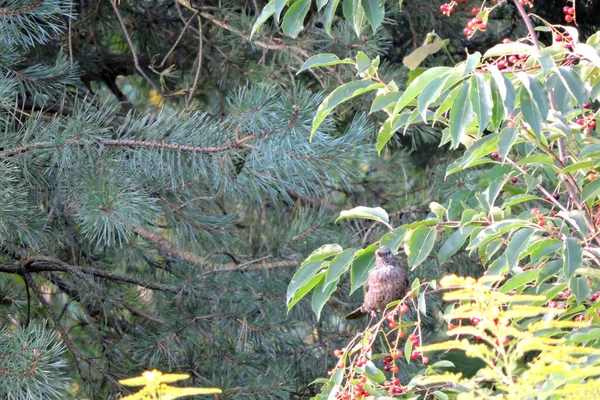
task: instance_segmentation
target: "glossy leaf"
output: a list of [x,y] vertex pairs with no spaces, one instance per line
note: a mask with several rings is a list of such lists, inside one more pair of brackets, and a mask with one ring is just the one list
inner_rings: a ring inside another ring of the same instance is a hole
[[431,227],[421,226],[413,231],[410,235],[408,240],[408,244],[405,248],[409,259],[409,265],[413,269],[425,261],[432,250],[436,240],[437,232],[435,227]]
[[351,289],[350,294],[366,283],[370,269],[374,266],[375,260],[375,252],[378,247],[375,243],[367,248],[357,251],[351,267]]
[[345,250],[332,259],[329,265],[326,275],[324,283],[326,287],[338,281],[341,275],[349,269],[356,253],[357,249],[353,248],[350,248]]
[[490,84],[482,74],[476,74],[471,77],[470,93],[469,95],[472,109],[476,116],[479,128],[479,134],[481,134],[487,127],[492,116],[493,101],[492,97]]
[[476,227],[472,225],[467,225],[455,230],[449,238],[441,247],[438,254],[438,260],[441,265],[446,261],[459,250],[460,250],[471,233]]
[[318,283],[322,281],[325,275],[325,271],[320,271],[317,275],[313,277],[296,291],[288,300],[288,311],[292,309],[295,304],[296,304],[310,292]]
[[500,292],[505,293],[519,288],[532,281],[536,280],[540,272],[540,271],[536,269],[534,270],[530,270],[522,272],[512,277],[503,284],[500,288]]
[[341,64],[354,64],[354,61],[352,59],[348,58],[341,60],[334,54],[319,54],[309,58],[300,68],[297,73],[298,74],[310,68],[320,67],[325,66],[331,66]]
[[303,30],[304,26],[304,20],[310,8],[311,0],[297,0],[287,11],[285,15],[281,24],[282,30],[293,38],[296,38],[299,33]]
[[334,282],[334,284],[328,285],[325,284],[325,279],[321,279],[315,287],[313,293],[311,303],[311,307],[317,318],[319,321],[321,312],[324,306],[331,296],[335,291],[337,287],[337,281]]
[[370,23],[374,33],[377,29],[383,21],[385,14],[384,2],[380,0],[361,0],[362,8],[364,9],[365,15],[367,19]]
[[407,88],[396,105],[394,111],[394,115],[396,115],[413,100],[419,95],[427,84],[439,76],[451,69],[448,67],[435,67],[425,71],[414,80]]
[[383,236],[380,240],[380,246],[385,246],[391,249],[392,253],[396,253],[402,244],[404,237],[406,233],[406,229],[402,227],[398,227]]
[[470,82],[463,85],[459,91],[450,111],[450,136],[452,140],[452,147],[457,149],[460,144],[463,137],[466,133],[468,127],[473,120],[474,116],[471,104],[469,100]]
[[384,85],[380,83],[373,83],[370,81],[362,81],[354,81],[343,85],[339,87],[326,97],[318,108],[312,123],[311,138],[320,125],[329,114],[336,106],[353,98],[361,94],[384,87]]
[[563,269],[565,276],[569,281],[575,272],[578,268],[582,267],[582,249],[580,243],[574,238],[570,237],[565,240],[564,244],[563,263]]
[[349,210],[345,210],[340,212],[340,216],[336,219],[336,223],[341,220],[351,218],[366,219],[378,221],[387,224],[389,223],[389,217],[387,212],[383,208],[379,207],[372,208],[370,207],[359,206]]
[[590,199],[595,198],[600,195],[600,180],[593,180],[595,181],[589,183],[585,185],[582,191],[582,195],[581,201],[585,202],[586,201]]

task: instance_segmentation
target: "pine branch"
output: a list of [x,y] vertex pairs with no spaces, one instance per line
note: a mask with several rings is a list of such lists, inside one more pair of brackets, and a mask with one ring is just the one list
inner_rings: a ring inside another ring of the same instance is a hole
[[76,347],[69,337],[68,333],[60,323],[50,304],[48,302],[38,286],[34,281],[29,273],[23,273],[22,276],[35,294],[38,299],[45,309],[49,316],[53,321],[57,330],[60,332],[62,341],[75,358],[79,359],[85,362],[90,366],[102,374],[118,393],[124,393],[120,384],[101,367],[92,359],[84,356]]

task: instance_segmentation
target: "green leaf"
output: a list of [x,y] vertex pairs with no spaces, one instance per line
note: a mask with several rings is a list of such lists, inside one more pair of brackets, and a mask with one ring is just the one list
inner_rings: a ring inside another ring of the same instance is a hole
[[562,67],[554,68],[554,71],[560,79],[569,93],[576,101],[578,106],[582,106],[585,101],[585,97],[584,94],[585,90],[581,81],[571,68]]
[[595,180],[585,185],[582,191],[582,196],[581,201],[584,202],[592,198],[596,198],[600,193],[600,180]]
[[505,209],[514,205],[524,202],[536,200],[543,200],[537,196],[524,194],[522,195],[517,195],[510,198],[503,204],[501,208]]
[[561,169],[560,174],[565,174],[574,172],[578,171],[582,169],[588,169],[593,167],[594,163],[595,162],[591,160],[587,160],[585,161],[577,162],[577,163],[570,165],[566,167],[562,170]]
[[438,256],[438,260],[441,265],[445,262],[461,248],[471,233],[476,227],[472,225],[466,225],[456,230],[442,246],[439,251]]
[[300,268],[293,276],[291,280],[287,290],[287,299],[288,305],[295,292],[296,292],[309,283],[309,282],[322,268],[323,261],[314,261],[316,262],[303,263]]
[[409,260],[409,264],[413,269],[425,261],[425,260],[432,250],[436,240],[437,232],[435,227],[429,227],[423,226],[414,230],[410,235],[408,241],[408,246],[406,246],[406,250]]
[[418,304],[419,312],[421,312],[425,317],[427,314],[427,307],[425,297],[425,292],[423,292],[419,294],[418,299]]
[[448,67],[435,67],[425,71],[414,80],[407,88],[396,105],[394,109],[394,115],[399,114],[401,110],[405,107],[420,94],[425,86],[434,79],[451,69]]
[[327,5],[323,14],[323,21],[326,33],[331,36],[331,28],[333,20],[334,15],[335,17],[335,12],[337,9],[340,0],[329,0],[328,4]]
[[365,249],[358,250],[352,263],[351,272],[351,289],[350,294],[353,293],[367,281],[369,271],[373,266],[375,262],[375,252],[378,247],[375,243]]
[[470,93],[469,95],[472,107],[473,113],[475,113],[479,127],[479,134],[481,134],[487,127],[492,116],[492,111],[493,103],[490,84],[482,74],[473,75],[470,80]]
[[438,39],[431,43],[428,43],[419,47],[403,58],[403,64],[411,70],[416,69],[429,55],[434,54],[446,46],[449,42],[449,40],[442,40],[438,38]]
[[458,148],[464,135],[465,135],[468,127],[473,120],[474,117],[472,107],[468,97],[470,89],[470,80],[469,83],[465,83],[459,91],[450,111],[449,127],[453,148]]
[[494,223],[481,231],[473,241],[469,245],[467,248],[469,250],[477,248],[477,247],[490,242],[499,236],[509,231],[527,226],[529,222],[523,220],[515,219],[509,219]]
[[450,398],[446,394],[440,391],[435,391],[432,393],[434,396],[434,397],[440,400],[447,400]]
[[409,363],[410,365],[411,359],[411,355],[413,348],[413,344],[411,340],[406,340],[404,348],[404,353],[407,363]]
[[341,253],[343,249],[340,245],[336,244],[327,244],[322,246],[318,249],[312,252],[303,262],[303,264],[312,262],[322,260]]
[[354,61],[352,59],[348,58],[341,60],[334,54],[319,54],[308,58],[298,71],[297,75],[306,70],[310,68],[320,67],[325,66],[331,66],[341,64],[354,64]]
[[384,373],[376,367],[374,363],[370,360],[369,359],[365,365],[365,366],[363,374],[365,376],[370,380],[377,383],[381,383],[385,381],[386,378]]
[[327,287],[333,283],[338,281],[341,275],[349,269],[354,257],[357,250],[356,248],[351,248],[345,250],[339,254],[331,261],[328,269],[326,275],[324,284]]
[[374,33],[382,22],[385,16],[385,10],[384,6],[385,2],[380,0],[360,0],[365,13],[367,19],[370,23]]
[[299,33],[303,30],[303,23],[306,16],[310,8],[311,0],[297,0],[287,11],[285,15],[281,24],[282,30],[293,38],[296,38]]
[[402,227],[399,227],[386,234],[381,238],[379,242],[380,246],[385,246],[389,248],[394,253],[396,253],[400,247],[406,233],[406,229]]
[[319,321],[321,312],[324,306],[331,296],[335,291],[337,287],[337,281],[333,282],[336,284],[326,285],[325,283],[325,279],[321,279],[315,287],[313,292],[311,304],[312,309]]
[[542,125],[542,121],[545,121],[548,115],[550,108],[548,93],[540,81],[535,77],[523,73],[519,73],[519,77],[523,85],[520,92],[521,106],[525,120],[531,125],[532,129],[538,137],[541,133]]
[[539,109],[535,103],[532,97],[530,92],[523,86],[519,92],[519,97],[524,119],[531,127],[534,132],[538,138],[540,137],[542,128],[542,116]]
[[595,49],[591,45],[581,43],[577,43],[573,51],[574,53],[582,56],[586,59],[593,63],[597,68],[600,68],[600,57]]
[[372,105],[369,114],[383,109],[398,101],[402,94],[402,92],[390,92],[377,96]]
[[514,234],[505,252],[506,257],[509,268],[514,269],[517,265],[518,261],[525,257],[526,255],[525,251],[528,247],[530,238],[535,231],[536,230],[529,228],[519,230],[519,231]]
[[585,327],[574,330],[565,337],[567,343],[575,343],[588,342],[594,340],[600,339],[600,328],[596,327]]
[[504,43],[498,44],[486,51],[483,57],[485,58],[503,56],[507,56],[515,54],[532,54],[532,52],[536,50],[530,45],[519,42],[511,42],[509,43]]
[[498,134],[490,134],[476,141],[464,154],[464,155],[455,161],[447,167],[446,177],[456,172],[459,172],[470,167],[477,165],[482,158],[497,150],[497,143],[499,139]]
[[502,293],[506,293],[512,290],[517,289],[534,280],[536,280],[540,272],[538,269],[534,269],[525,271],[514,276],[508,280],[500,287],[499,291]]
[[441,360],[431,365],[432,368],[455,368],[455,364],[453,362],[446,360]]
[[380,83],[373,83],[367,80],[363,80],[359,81],[355,81],[342,85],[336,89],[326,97],[318,108],[312,123],[311,138],[319,126],[328,115],[336,106],[349,100],[361,94],[384,87],[384,85]]
[[575,277],[570,280],[569,286],[573,294],[575,295],[576,301],[578,305],[585,301],[591,293],[591,289],[588,282],[588,278],[583,276],[578,276],[580,277]]
[[285,5],[286,1],[279,0],[279,1],[275,0],[271,0],[263,9],[261,13],[255,22],[251,31],[250,38],[251,40],[253,36],[260,28],[272,15],[276,13],[276,3],[282,3]]
[[371,208],[369,207],[359,206],[349,210],[341,211],[340,216],[336,219],[336,223],[343,219],[354,218],[374,220],[389,225],[389,217],[387,213],[384,209],[380,207]]
[[302,286],[293,294],[291,298],[288,299],[288,313],[292,308],[296,304],[304,297],[323,279],[325,275],[325,271],[321,271],[315,276],[310,279],[306,284]]
[[516,94],[512,81],[499,71],[497,67],[492,65],[489,69],[492,75],[492,77],[502,99],[505,108],[505,112],[504,116],[506,116],[513,111],[515,102]]
[[342,8],[343,8],[343,14],[346,19],[352,26],[357,37],[360,37],[363,25],[366,19],[364,10],[361,4],[360,0],[344,0]]
[[467,60],[460,66],[464,65],[464,69],[462,75],[464,77],[468,75],[475,70],[475,69],[479,64],[481,60],[481,53],[480,53],[476,51],[476,52],[467,55]]
[[431,81],[430,83],[425,86],[418,98],[418,110],[421,115],[424,122],[427,123],[427,115],[428,106],[432,103],[437,100],[437,99],[441,93],[442,87],[442,82],[443,76],[440,76]]
[[582,249],[580,243],[574,238],[570,237],[564,242],[563,263],[563,270],[566,278],[569,282],[575,271],[578,268],[582,266]]

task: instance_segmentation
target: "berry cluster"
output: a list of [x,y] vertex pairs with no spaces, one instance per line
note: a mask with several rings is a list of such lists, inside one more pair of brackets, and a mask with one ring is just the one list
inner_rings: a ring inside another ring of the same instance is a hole
[[576,122],[578,125],[583,127],[583,133],[587,136],[591,134],[592,130],[596,128],[595,113],[590,109],[591,105],[586,102],[583,106],[584,111],[582,116],[577,119]]
[[[463,33],[468,37],[472,37],[475,33],[478,30],[485,31],[487,28],[487,26],[481,18],[475,17],[468,21],[466,28],[464,28]],[[479,9],[475,8],[471,11],[474,12],[476,16],[479,11]]]
[[573,7],[565,6],[564,5],[563,10],[564,18],[567,23],[572,23],[575,17],[575,10]]

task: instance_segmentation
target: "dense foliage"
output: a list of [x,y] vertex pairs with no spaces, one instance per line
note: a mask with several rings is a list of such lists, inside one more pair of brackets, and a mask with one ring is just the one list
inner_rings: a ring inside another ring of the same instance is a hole
[[[341,213],[339,219],[354,218],[376,220],[391,231],[366,249],[347,249],[335,244],[322,246],[306,259],[288,286],[288,307],[312,290],[313,305],[334,292],[338,278],[349,269],[354,290],[364,284],[378,245],[404,249],[409,267],[420,272],[423,262],[437,253],[436,260],[441,265],[464,251],[482,268],[485,278],[446,276],[438,282],[415,279],[410,294],[391,305],[383,317],[335,352],[339,359],[317,398],[376,398],[430,396],[438,398],[577,398],[594,395],[597,386],[600,336],[598,306],[599,231],[600,181],[595,178],[600,145],[596,132],[600,86],[600,32],[583,41],[575,27],[546,23],[536,29],[522,2],[513,2],[530,32],[526,37],[513,41],[506,39],[483,53],[470,53],[465,61],[454,66],[418,70],[404,92],[378,76],[379,61],[359,52],[354,59],[339,60],[331,55],[318,55],[306,61],[306,68],[348,63],[354,65],[360,79],[337,87],[321,104],[313,121],[313,131],[336,106],[366,92],[377,91],[371,111],[385,111],[387,118],[378,132],[377,149],[381,152],[393,135],[404,132],[411,124],[438,124],[444,126],[441,143],[455,149],[464,146],[467,150],[446,168],[446,178],[474,168],[486,174],[473,185],[456,179],[457,190],[441,203],[430,203],[431,215],[420,221],[393,227],[385,209],[358,207]],[[445,291],[443,319],[447,324],[448,341],[424,335],[422,318],[428,314],[429,295]],[[485,30],[488,18],[503,2],[475,10],[464,32],[468,37]],[[431,356],[441,359],[406,381],[398,376],[405,363],[429,364]],[[480,362],[473,368],[449,360],[454,351]],[[568,5],[562,10],[567,23],[575,22],[576,10]],[[546,46],[539,42],[537,32],[549,32],[553,42]],[[458,4],[454,2],[441,6],[442,13],[450,15]],[[410,303],[416,314],[407,318]]]

